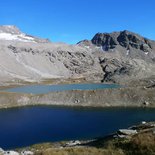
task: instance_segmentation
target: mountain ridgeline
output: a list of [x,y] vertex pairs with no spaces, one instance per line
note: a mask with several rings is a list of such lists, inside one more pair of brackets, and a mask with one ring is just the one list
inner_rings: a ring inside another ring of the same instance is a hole
[[[106,33],[98,33],[93,37],[91,41],[87,40],[82,41],[77,44],[89,45],[88,46],[94,45],[101,48],[104,51],[113,51],[118,49],[119,51],[119,48],[123,48],[121,49],[124,50],[128,51],[127,53],[125,52],[126,55],[130,55],[130,57],[136,52],[138,54],[137,52],[143,52],[142,54],[153,56],[152,53],[153,54],[155,50],[155,41],[150,40],[139,35],[135,33],[125,30],[120,32]],[[133,52],[134,51],[135,49],[135,52]],[[130,52],[131,50],[132,52]],[[155,57],[151,57],[153,58]]]
[[78,78],[82,78],[88,81],[97,81],[119,83],[125,83],[141,79],[142,80],[148,79],[154,77],[155,73],[155,41],[150,40],[141,36],[137,34],[126,30],[124,31],[109,33],[98,33],[90,40],[85,40],[81,41],[75,45],[70,45],[63,43],[53,43],[47,39],[43,39],[26,34],[20,31],[17,27],[13,26],[0,26],[0,84],[2,85],[7,82],[11,81],[15,82],[24,81],[40,81],[40,80],[57,78],[59,79]]
[[115,32],[110,34],[106,33],[98,33],[93,37],[92,42],[94,44],[98,46],[102,46],[105,51],[109,51],[107,50],[116,48],[117,45],[119,45],[129,50],[132,48],[138,49],[143,51],[144,52],[149,52],[153,49],[153,45],[151,41],[138,35],[138,34],[133,33],[126,30],[125,31],[119,32]]

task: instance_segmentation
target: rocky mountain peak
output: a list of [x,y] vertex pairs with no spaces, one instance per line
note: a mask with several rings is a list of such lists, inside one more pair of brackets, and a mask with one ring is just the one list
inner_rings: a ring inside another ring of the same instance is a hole
[[97,33],[93,38],[91,41],[92,41],[92,43],[98,46],[102,46],[103,50],[107,51],[107,50],[115,48],[116,45],[118,44],[117,39],[118,33],[116,32],[112,32],[114,33]]
[[135,33],[125,30],[125,31],[120,32],[119,36],[118,36],[117,40],[121,46],[125,47],[126,48],[130,48],[130,47],[142,50],[148,50],[145,48],[149,48],[147,49],[151,48],[151,45],[149,44],[149,40]]
[[154,44],[155,42],[141,36],[137,34],[127,30],[124,30],[124,31],[108,33],[98,33],[92,38],[91,43],[96,46],[101,47],[105,51],[109,51],[110,49],[114,49],[118,46],[120,46],[128,50],[128,49],[132,49],[130,48],[141,50],[145,52],[150,52],[148,51],[152,50],[152,43]]
[[3,25],[5,26],[0,26],[0,40],[11,41],[23,42],[38,43],[48,43],[51,42],[47,39],[44,39],[36,37],[26,34],[22,32],[21,32],[19,28],[13,25]]
[[3,25],[5,26],[0,26],[0,33],[5,33],[16,34],[20,34],[23,33],[19,30],[20,29],[13,25]]

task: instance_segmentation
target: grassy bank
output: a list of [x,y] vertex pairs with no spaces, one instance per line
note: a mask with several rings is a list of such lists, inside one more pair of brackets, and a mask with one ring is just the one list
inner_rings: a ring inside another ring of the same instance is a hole
[[[36,155],[155,155],[155,137],[154,128],[155,124],[153,123],[150,123],[146,124],[142,124],[132,127],[137,129],[137,134],[127,135],[123,138],[118,137],[110,136],[87,142],[81,142],[81,144],[77,144],[73,146],[67,146],[68,142],[50,143],[40,144],[34,145],[30,147],[24,149],[28,149],[32,151]],[[20,151],[23,150],[23,149],[20,149]]]

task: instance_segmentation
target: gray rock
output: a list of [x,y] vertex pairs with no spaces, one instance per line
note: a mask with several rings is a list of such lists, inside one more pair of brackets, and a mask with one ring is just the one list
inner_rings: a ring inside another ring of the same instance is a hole
[[142,121],[141,124],[143,124],[143,125],[147,123],[146,121]]
[[31,151],[23,151],[22,150],[21,155],[32,155],[35,154]]
[[151,104],[147,101],[143,101],[145,102],[143,103],[145,106],[149,106]]
[[119,129],[118,133],[120,134],[118,135],[132,135],[137,134],[137,130],[127,129]]
[[21,155],[17,152],[12,150],[10,151],[5,151],[4,150],[3,155]]
[[1,147],[0,150],[0,155],[4,152],[4,151]]
[[119,33],[114,33],[110,34],[106,33],[97,33],[93,38],[91,41],[92,41],[92,43],[98,46],[102,46],[103,50],[108,51],[110,49],[114,49],[118,43],[116,37],[118,34]]
[[80,145],[82,143],[78,140],[74,140],[76,141],[71,141],[65,144],[67,145],[64,146],[68,147],[77,146],[75,145]]

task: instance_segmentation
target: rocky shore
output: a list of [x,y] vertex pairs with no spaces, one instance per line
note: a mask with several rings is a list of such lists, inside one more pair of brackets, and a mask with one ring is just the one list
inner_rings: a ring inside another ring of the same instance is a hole
[[72,106],[80,106],[101,107],[115,107],[119,106],[126,107],[155,107],[155,87],[151,86],[153,87],[139,86],[141,87],[125,87],[113,89],[91,90],[73,90],[69,91],[53,92],[46,94],[35,95],[31,94],[16,93],[6,92],[0,92],[0,108],[6,108],[23,106],[36,105],[51,105]]

